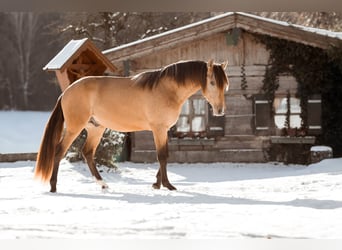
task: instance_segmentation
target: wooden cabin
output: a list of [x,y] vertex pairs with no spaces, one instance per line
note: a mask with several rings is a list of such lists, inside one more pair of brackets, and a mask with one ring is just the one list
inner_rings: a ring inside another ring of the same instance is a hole
[[88,38],[77,40],[72,40],[42,69],[49,71],[54,71],[61,89],[63,91],[72,83],[78,79],[85,76],[98,76],[103,75],[106,71],[111,72],[115,72],[116,68]]
[[[265,45],[256,39],[256,35],[266,35],[271,39],[276,38],[290,41],[312,47],[324,49],[341,44],[342,34],[290,24],[243,13],[226,13],[154,36],[104,51],[104,55],[114,64],[119,75],[128,76],[144,71],[162,67],[180,60],[208,60],[212,58],[218,62],[229,61],[227,73],[231,86],[226,94],[227,111],[224,117],[213,117],[210,108],[199,92],[191,97],[184,105],[178,122],[169,132],[169,162],[263,162],[273,160],[287,161],[287,156],[270,157],[269,150],[279,145],[285,145],[291,149],[298,145],[303,146],[298,154],[308,154],[308,148],[317,143],[316,138],[321,132],[321,102],[319,94],[308,101],[309,129],[305,135],[291,136],[283,136],[281,132],[284,125],[287,101],[291,101],[291,126],[299,128],[301,121],[299,103],[296,93],[298,84],[294,75],[284,74],[278,75],[279,87],[272,102],[276,113],[270,118],[270,101],[264,98],[261,94],[266,69],[269,65],[270,54]],[[152,162],[156,161],[155,149],[151,132],[145,131],[132,133],[131,162]]]

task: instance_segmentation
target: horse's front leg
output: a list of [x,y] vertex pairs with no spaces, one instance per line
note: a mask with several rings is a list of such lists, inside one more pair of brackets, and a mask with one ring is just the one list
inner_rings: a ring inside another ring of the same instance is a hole
[[160,189],[161,185],[162,185],[170,190],[176,190],[176,188],[169,182],[167,174],[167,165],[168,151],[167,130],[163,129],[155,129],[157,130],[153,130],[153,134],[156,147],[158,160],[160,165],[158,172],[156,176],[157,178],[157,182],[153,184],[153,188],[158,189]]

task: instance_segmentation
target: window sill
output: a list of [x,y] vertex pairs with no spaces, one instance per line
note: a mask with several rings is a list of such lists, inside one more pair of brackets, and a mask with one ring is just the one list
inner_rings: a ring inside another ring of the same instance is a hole
[[272,136],[270,137],[271,143],[278,144],[314,144],[315,142],[316,137],[312,136],[297,137],[283,136]]
[[171,138],[169,142],[170,145],[214,145],[215,141],[215,139],[213,138],[194,138],[186,137],[184,138]]

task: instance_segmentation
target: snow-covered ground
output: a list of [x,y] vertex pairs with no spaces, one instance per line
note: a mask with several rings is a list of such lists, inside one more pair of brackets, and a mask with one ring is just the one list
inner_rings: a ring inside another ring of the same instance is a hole
[[[144,239],[149,238],[176,239],[189,239],[266,238],[277,239],[281,238],[342,239],[342,158],[325,160],[309,166],[291,165],[287,166],[273,163],[261,164],[215,163],[209,164],[168,164],[169,179],[179,190],[171,191],[166,189],[154,190],[151,186],[158,168],[157,164],[136,164],[128,162],[118,164],[118,172],[102,168],[102,176],[109,186],[109,190],[103,192],[90,175],[88,168],[84,163],[72,163],[62,160],[56,194],[49,193],[49,185],[41,183],[33,179],[34,162],[0,163],[0,239],[39,239],[43,238],[54,239]],[[0,138],[3,143],[3,135],[7,138],[19,138],[15,125],[25,125],[20,123],[11,126],[12,133],[1,131]],[[28,131],[32,136],[30,143],[38,145],[42,131]],[[40,117],[44,128],[47,116]],[[21,151],[20,141],[13,149]],[[31,123],[39,118],[33,118],[27,124]],[[35,133],[38,141],[33,142]]]
[[217,238],[287,238],[342,239],[342,159],[331,159],[309,166],[289,166],[269,164],[236,164],[226,163],[204,164],[169,164],[169,178],[179,190],[173,192],[166,189],[153,190],[151,186],[155,179],[158,164],[144,164],[120,163],[118,172],[103,170],[102,175],[111,188],[104,193],[93,180],[86,165],[82,163],[71,164],[64,160],[60,167],[58,190],[56,194],[48,193],[49,187],[33,180],[34,162],[0,163],[0,239],[23,238],[80,238],[84,239],[101,238]]

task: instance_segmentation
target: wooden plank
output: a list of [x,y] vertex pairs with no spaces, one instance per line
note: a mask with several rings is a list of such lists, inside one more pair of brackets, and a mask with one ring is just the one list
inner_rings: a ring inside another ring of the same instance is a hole
[[145,149],[154,150],[155,148],[152,132],[148,131],[140,131],[134,133],[133,141],[133,145],[134,149]]
[[[237,46],[227,46],[225,35],[224,33],[217,33],[205,39],[201,39],[195,40],[190,43],[178,44],[180,45],[170,48],[166,48],[163,50],[140,57],[130,58],[130,69],[132,74],[162,67],[168,64],[181,60],[203,60],[205,61],[213,57],[216,61],[221,62],[228,60],[229,64],[228,69],[228,76],[241,76],[241,65],[245,62],[245,72],[247,76],[263,76],[264,74],[269,55],[263,45],[255,42],[252,35],[243,34]],[[120,68],[120,63],[116,62],[116,66]]]
[[180,145],[179,148],[180,151],[203,151],[204,147],[205,146],[199,145]]
[[270,52],[266,49],[265,45],[256,41],[254,34],[247,32],[243,32],[244,46],[243,48],[244,52],[244,59],[243,63],[246,65],[261,65],[265,66],[269,64],[269,57]]
[[201,162],[205,163],[214,162],[266,162],[264,151],[257,149],[250,149],[246,150],[242,149],[235,150],[228,149],[224,150],[219,150],[197,151],[180,151],[171,153],[168,162],[185,162],[194,163]]
[[[253,90],[254,93],[258,93],[261,89],[264,83],[263,84],[264,77],[262,76],[248,76],[247,78],[246,76],[247,89],[244,90]],[[233,90],[235,91],[238,90],[243,90],[241,89],[242,79],[243,81],[242,77],[238,76],[239,77],[229,77],[228,75],[229,82],[230,84],[228,93]]]
[[271,143],[282,144],[314,144],[316,138],[313,136],[298,137],[280,136],[272,136],[270,137]]
[[[247,76],[263,76],[265,75],[266,67],[265,65],[246,65],[244,68],[244,74]],[[242,66],[229,66],[228,64],[227,73],[228,77],[235,76],[239,76],[239,78],[242,74]]]
[[238,96],[229,96],[226,98],[226,102],[227,110],[225,111],[226,115],[239,115],[252,114],[253,112],[252,100],[249,100],[244,97],[240,95]]
[[254,117],[252,116],[241,116],[239,117],[226,119],[225,128],[225,134],[228,135],[253,135],[254,133],[252,126]]
[[64,71],[56,70],[55,73],[61,90],[63,91],[69,86],[71,82],[68,76],[67,70]]
[[268,140],[268,137],[264,137],[252,135],[228,135],[218,139],[214,147],[216,149],[261,149],[265,146],[264,142]]
[[171,138],[170,142],[169,140],[169,145],[180,145],[184,146],[193,145],[201,145],[199,146],[208,145],[214,145],[215,142],[214,139],[189,139],[191,138],[187,139],[188,138],[181,139],[175,138]]
[[36,161],[37,155],[37,153],[11,153],[7,154],[0,154],[0,162],[8,162],[25,161]]
[[209,37],[218,33],[226,31],[234,27],[234,16],[227,16],[227,17],[211,21],[210,23],[198,23],[197,25],[193,25],[186,28],[176,29],[170,32],[166,32],[162,35],[156,36],[146,39],[141,42],[130,43],[130,44],[124,46],[118,47],[112,50],[106,51],[105,54],[111,61],[122,60],[141,57],[145,56],[152,53],[165,49],[169,49],[178,45],[181,44],[191,43],[195,40],[202,39],[206,37]]

